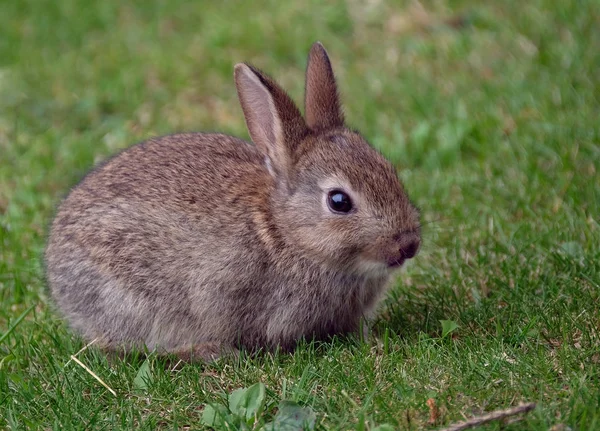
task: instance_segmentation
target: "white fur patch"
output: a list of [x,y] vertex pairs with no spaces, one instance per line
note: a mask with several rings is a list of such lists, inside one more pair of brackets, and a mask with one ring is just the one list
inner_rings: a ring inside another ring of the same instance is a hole
[[355,266],[355,270],[360,274],[365,276],[368,278],[381,277],[382,275],[386,275],[390,272],[388,267],[385,263],[378,261],[367,259],[358,259]]
[[274,177],[275,175],[274,169],[273,169],[271,161],[269,157],[270,156],[265,156],[265,157],[264,161],[268,171],[270,174],[270,175]]

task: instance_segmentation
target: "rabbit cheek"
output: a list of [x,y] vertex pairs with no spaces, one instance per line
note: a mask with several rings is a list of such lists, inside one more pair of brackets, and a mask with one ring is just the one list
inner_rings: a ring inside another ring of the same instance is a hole
[[338,267],[343,267],[352,261],[352,259],[356,254],[356,247],[353,246],[345,241],[344,238],[327,232],[320,232],[316,230],[310,233],[307,232],[307,238],[311,240],[310,245],[306,244],[307,248],[312,248],[313,253],[315,253],[319,256],[317,260],[325,261],[337,268]]

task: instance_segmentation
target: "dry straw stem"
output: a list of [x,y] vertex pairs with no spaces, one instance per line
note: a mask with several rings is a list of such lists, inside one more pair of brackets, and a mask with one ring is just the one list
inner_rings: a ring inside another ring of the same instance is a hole
[[500,420],[519,414],[528,412],[532,410],[536,407],[536,403],[526,403],[518,406],[506,409],[493,411],[484,415],[474,417],[464,421],[439,430],[437,431],[460,431],[482,425],[492,421]]
[[72,361],[76,362],[79,365],[93,377],[102,385],[115,396],[117,396],[116,392],[111,388],[97,375],[82,362],[75,356],[77,356],[96,342],[98,339],[96,338],[90,342],[81,349],[76,353],[74,355],[70,355],[70,360],[66,363],[64,367],[66,367]]
[[[80,354],[92,345],[99,339],[97,338],[95,338],[76,353],[73,355],[71,355],[71,358],[73,358],[73,356],[77,357]],[[70,359],[64,366],[65,368],[70,364],[71,360],[73,359]]]
[[71,355],[71,359],[83,368],[102,385],[116,397],[117,395],[115,391],[111,388],[98,376],[90,369],[78,359],[73,355]]

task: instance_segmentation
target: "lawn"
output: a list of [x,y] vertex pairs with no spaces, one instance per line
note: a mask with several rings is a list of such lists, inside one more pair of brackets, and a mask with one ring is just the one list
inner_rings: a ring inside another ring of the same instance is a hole
[[[434,429],[493,410],[534,401],[538,406],[520,420],[483,426],[484,430],[600,430],[600,30],[600,3],[595,0],[477,2],[473,0],[422,2],[245,2],[13,0],[0,5],[0,429],[199,429],[205,404],[220,405],[233,390],[260,382],[266,386],[266,405],[258,423],[272,421],[280,399],[292,400],[316,413],[316,429],[371,430],[384,423],[399,429]],[[233,64],[248,60],[275,76],[297,101],[302,100],[306,54],[314,40],[321,40],[329,51],[337,74],[348,122],[395,163],[412,199],[421,207],[424,239],[421,253],[404,269],[384,303],[369,340],[336,339],[327,344],[304,343],[292,354],[270,354],[222,360],[210,365],[183,365],[155,357],[108,358],[92,346],[77,355],[116,395],[70,358],[86,345],[70,332],[48,299],[41,256],[49,223],[58,202],[90,167],[125,147],[149,137],[179,131],[215,130],[248,137],[233,83]]]

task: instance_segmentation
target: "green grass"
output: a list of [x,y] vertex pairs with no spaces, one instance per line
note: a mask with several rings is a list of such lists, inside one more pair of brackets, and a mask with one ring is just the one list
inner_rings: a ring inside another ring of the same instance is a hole
[[[291,398],[317,412],[317,429],[372,429],[375,424],[388,423],[403,429],[431,429],[486,411],[535,400],[538,407],[521,421],[502,427],[507,430],[546,430],[560,423],[579,430],[600,429],[600,12],[598,1],[423,2],[424,10],[408,2],[307,2],[239,2],[22,0],[1,3],[0,22],[0,428],[21,429],[165,429],[198,428],[203,404],[220,400],[230,391],[261,381],[267,386],[268,407],[264,420],[271,420],[278,400]],[[293,355],[260,355],[254,358],[172,368],[162,359],[150,356],[152,381],[146,391],[138,391],[133,382],[144,359],[110,360],[92,347],[77,356],[118,394],[114,396],[69,358],[84,346],[54,312],[46,293],[41,255],[49,222],[60,199],[96,162],[146,137],[179,131],[216,130],[247,137],[231,76],[234,63],[249,60],[274,75],[298,101],[302,98],[305,57],[312,41],[319,39],[327,46],[337,72],[349,122],[392,159],[423,215],[424,243],[421,254],[405,269],[373,327],[378,338],[367,342],[338,340],[326,345],[304,344]],[[429,424],[429,397],[440,407],[439,424]],[[440,320],[454,320],[460,328],[442,338]],[[452,18],[463,18],[460,26],[445,25]],[[497,422],[481,429],[499,430]]]

